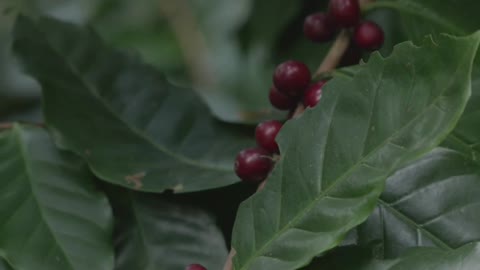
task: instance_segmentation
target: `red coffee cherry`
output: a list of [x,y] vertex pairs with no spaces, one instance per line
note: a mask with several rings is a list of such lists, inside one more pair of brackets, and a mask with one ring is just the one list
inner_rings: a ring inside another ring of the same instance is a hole
[[272,153],[278,153],[279,149],[278,145],[275,140],[278,133],[282,127],[283,124],[281,122],[273,120],[274,121],[268,121],[260,123],[256,128],[255,133],[256,140],[258,145]]
[[307,90],[304,97],[304,105],[307,107],[314,107],[317,105],[321,98],[322,94],[322,89],[326,82],[327,81],[320,81],[310,86]]
[[269,99],[272,106],[280,110],[289,110],[295,107],[297,103],[297,99],[280,92],[274,87],[273,86],[270,90],[269,95]]
[[293,96],[297,96],[301,95],[310,82],[311,78],[311,74],[308,68],[304,63],[297,61],[288,61],[279,65],[276,69],[273,78],[274,86],[281,92],[288,95]]
[[270,155],[270,152],[262,148],[249,148],[242,151],[237,155],[235,163],[235,171],[238,177],[244,181],[254,183],[258,183],[265,180],[271,170],[273,165],[273,161]]
[[303,28],[305,36],[312,41],[317,42],[323,42],[331,40],[335,34],[336,27],[333,19],[325,13],[320,12],[316,13],[310,15],[306,17]]
[[358,0],[331,0],[329,7],[329,13],[332,17],[337,25],[346,28],[355,26],[359,22],[361,13],[359,4]]
[[354,40],[357,46],[363,49],[371,51],[377,50],[381,48],[384,42],[384,33],[381,27],[375,23],[370,21],[365,21],[358,25],[355,29],[354,36]]

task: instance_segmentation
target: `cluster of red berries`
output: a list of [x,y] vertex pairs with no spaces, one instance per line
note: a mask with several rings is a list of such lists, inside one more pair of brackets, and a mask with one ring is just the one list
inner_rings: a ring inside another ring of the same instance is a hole
[[384,39],[384,33],[380,26],[373,22],[369,21],[361,21],[361,13],[359,0],[331,0],[329,4],[328,13],[320,12],[309,15],[305,20],[303,29],[306,37],[315,42],[323,42],[331,40],[335,35],[339,28],[353,28],[353,40],[355,45],[362,49],[371,51],[379,49],[383,45]]
[[[274,107],[280,110],[289,110],[291,115],[298,104],[302,102],[307,107],[314,107],[320,100],[322,93],[322,88],[326,81],[320,81],[313,84],[311,73],[308,67],[304,64],[300,62],[291,60],[280,64],[276,69],[273,76],[273,85],[270,90],[269,95],[269,100]],[[278,133],[282,127],[283,123],[279,121],[273,120],[260,123],[255,130],[255,136],[258,147],[253,148],[249,148],[242,151],[237,155],[235,163],[235,172],[244,182],[258,183],[262,181],[267,177],[273,166],[275,155],[279,154],[279,147],[275,140]]]
[[[353,29],[353,41],[358,48],[371,51],[379,49],[383,45],[384,39],[383,30],[374,22],[360,20],[361,14],[359,0],[330,0],[328,13],[314,13],[306,18],[304,24],[304,34],[311,40],[315,42],[323,42],[331,40],[340,28]],[[307,107],[315,107],[321,98],[323,85],[328,81],[324,80],[313,82],[310,70],[304,63],[290,60],[277,66],[273,76],[273,84],[269,93],[269,99],[272,106],[280,110],[290,111],[290,116],[294,114],[295,109],[300,103]],[[235,172],[244,182],[259,183],[266,179],[274,164],[275,156],[279,154],[279,148],[276,142],[276,137],[282,127],[282,122],[273,120],[260,123],[255,130],[255,136],[258,147],[245,149],[237,155],[235,163]],[[194,264],[189,266],[186,270],[207,270],[202,265]]]
[[[304,24],[304,34],[311,40],[315,42],[323,42],[332,39],[339,28],[353,29],[353,40],[357,47],[371,51],[378,49],[384,44],[384,31],[374,22],[360,20],[361,14],[359,0],[330,0],[328,12],[315,13],[306,17]],[[319,101],[322,95],[322,89],[326,81],[324,80],[313,83],[311,74],[306,64],[296,61],[288,61],[279,65],[276,69],[273,76],[273,85],[270,90],[269,95],[270,103],[279,110],[290,110],[291,114],[301,100],[306,107],[314,107]],[[235,163],[235,172],[243,181],[257,183],[262,181],[267,177],[273,166],[274,155],[279,154],[279,149],[275,140],[276,136],[282,127],[282,123],[278,121],[268,121],[259,124],[255,131],[256,140],[258,147],[243,150],[237,155]]]

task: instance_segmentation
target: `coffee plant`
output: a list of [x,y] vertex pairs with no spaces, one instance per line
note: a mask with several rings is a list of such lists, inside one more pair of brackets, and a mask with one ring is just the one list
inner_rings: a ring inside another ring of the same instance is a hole
[[1,1],[0,52],[0,270],[403,270],[480,270],[480,59],[476,58],[480,41],[480,2],[471,0],[381,0],[269,1],[265,0],[85,1],[61,1],[48,9],[44,1]]

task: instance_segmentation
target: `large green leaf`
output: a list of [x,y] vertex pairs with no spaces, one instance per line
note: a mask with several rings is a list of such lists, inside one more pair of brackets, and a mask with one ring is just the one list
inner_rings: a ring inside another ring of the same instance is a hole
[[0,191],[0,252],[15,269],[64,270],[81,270],[88,269],[111,270],[114,266],[111,238],[112,228],[112,213],[106,197],[96,189],[92,176],[81,160],[69,153],[62,153],[56,149],[47,132],[39,128],[15,125],[13,129],[0,133],[0,154],[3,158],[0,163],[1,186]]
[[142,190],[160,192],[166,189],[172,189],[176,192],[183,192],[206,189],[227,185],[239,181],[233,172],[233,160],[239,150],[253,143],[252,135],[243,128],[220,123],[211,116],[208,110],[192,92],[169,85],[160,73],[140,63],[138,59],[121,54],[110,49],[91,31],[49,19],[44,19],[37,23],[21,16],[16,26],[14,46],[31,74],[35,76],[43,86],[44,112],[47,124],[58,144],[84,157],[96,175],[102,179],[115,184]]
[[[370,10],[394,10],[398,16],[388,16],[391,18],[397,18],[397,25],[404,30],[400,33],[395,33],[395,36],[405,36],[406,39],[417,40],[428,34],[449,33],[459,35],[470,33],[480,29],[480,17],[476,15],[477,11],[480,7],[480,2],[473,0],[447,0],[443,1],[429,0],[379,0],[368,6]],[[472,79],[472,97],[463,116],[454,132],[448,139],[445,145],[462,151],[470,155],[475,159],[480,155],[480,150],[478,146],[480,142],[480,132],[478,120],[480,99],[480,57],[477,57],[474,67]],[[393,33],[386,32],[387,36]]]
[[423,158],[399,170],[387,180],[386,188],[379,200],[377,208],[367,221],[357,228],[358,240],[360,244],[369,244],[376,243],[380,244],[381,257],[389,258],[396,257],[404,253],[406,249],[413,247],[432,246],[450,250],[471,242],[480,240],[480,218],[478,211],[480,204],[480,168],[474,163],[463,155],[455,151],[439,148]]
[[222,235],[217,227],[213,218],[204,210],[158,196],[128,192],[119,192],[113,197],[115,218],[117,219],[115,240],[117,252],[116,270],[155,270],[159,269],[178,270],[184,270],[187,265],[194,263],[199,263],[210,269],[221,269],[227,257],[227,249]]
[[[480,2],[475,0],[447,0],[443,1],[429,0],[380,0],[368,5],[370,9],[384,8],[396,11],[398,15],[398,25],[402,26],[403,34],[397,33],[397,36],[402,34],[408,39],[413,40],[417,40],[428,34],[449,33],[459,35],[467,34],[480,29],[480,17],[476,15],[477,11],[480,7]],[[474,67],[473,75],[472,96],[467,107],[466,111],[453,134],[449,137],[446,145],[453,148],[461,150],[472,155],[475,160],[480,153],[478,148],[480,135],[480,131],[478,121],[480,98],[480,57],[477,57]]]
[[342,239],[347,231],[364,221],[373,209],[382,190],[385,180],[398,163],[413,159],[440,143],[454,127],[464,108],[470,94],[470,77],[473,59],[476,53],[480,36],[479,33],[468,37],[458,38],[443,35],[434,40],[427,39],[418,47],[409,42],[398,45],[390,57],[384,59],[377,53],[373,54],[367,64],[361,66],[353,79],[341,76],[335,78],[326,85],[324,98],[315,109],[306,111],[300,119],[287,122],[279,136],[279,142],[282,156],[268,180],[266,187],[241,205],[234,230],[233,248],[238,252],[234,259],[235,270],[258,269],[294,269],[306,264],[312,257],[337,245]]

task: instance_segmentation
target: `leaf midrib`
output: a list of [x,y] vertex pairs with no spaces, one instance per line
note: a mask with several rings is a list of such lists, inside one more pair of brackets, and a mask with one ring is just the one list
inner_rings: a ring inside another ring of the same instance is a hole
[[162,145],[157,143],[147,136],[143,134],[143,132],[120,117],[110,105],[95,91],[96,90],[91,89],[96,87],[90,85],[77,70],[72,63],[57,50],[52,44],[48,38],[48,35],[44,33],[43,29],[35,24],[33,24],[42,35],[52,51],[54,53],[63,61],[68,68],[79,80],[92,95],[104,105],[105,109],[109,112],[118,120],[122,123],[137,136],[145,140],[161,152],[179,161],[179,162],[203,169],[214,170],[224,172],[230,172],[233,170],[229,167],[226,167],[215,165],[203,163],[197,161],[189,158],[185,156],[179,155],[169,150]]
[[[265,249],[276,239],[286,231],[291,228],[291,225],[294,224],[314,207],[317,202],[326,197],[333,188],[353,171],[357,169],[362,164],[364,160],[366,160],[380,149],[390,142],[391,139],[396,136],[412,123],[422,116],[427,111],[438,102],[438,100],[444,95],[442,95],[450,86],[449,84],[444,90],[439,93],[437,97],[417,115],[410,120],[403,126],[394,132],[380,144],[371,151],[365,156],[360,159],[349,169],[334,181],[332,185],[331,185],[314,200],[302,211],[300,212],[289,222],[280,230],[276,233],[256,252],[248,259],[244,265],[240,270],[246,269],[252,263],[253,259],[257,257],[262,254]],[[458,65],[456,70],[452,76],[453,78],[459,70],[460,65]],[[338,95],[333,110],[335,113],[335,109],[338,103]],[[381,176],[386,178],[389,174],[389,171],[388,171]],[[332,129],[331,128],[332,121],[330,121],[328,130]],[[461,59],[465,58],[465,55],[468,55],[468,49],[465,54]],[[437,140],[441,142],[441,139]]]
[[46,216],[37,197],[34,195],[36,194],[35,189],[35,185],[31,181],[33,175],[32,170],[29,165],[29,159],[27,153],[28,152],[25,147],[21,137],[22,137],[21,132],[22,134],[21,128],[17,125],[15,125],[12,131],[12,135],[14,136],[18,145],[20,149],[20,154],[22,158],[23,163],[27,177],[30,181],[26,182],[30,185],[31,196],[35,202],[41,217],[43,221],[51,235],[55,243],[59,248],[71,269],[76,269],[72,264],[67,254],[64,250],[57,237],[53,232],[48,221],[45,216]]
[[377,201],[381,206],[385,208],[394,215],[396,216],[411,226],[425,233],[432,240],[441,247],[448,250],[453,250],[454,248],[449,246],[449,245],[433,233],[429,231],[424,227],[419,225],[415,221],[405,214],[401,212],[382,199],[380,197]]

